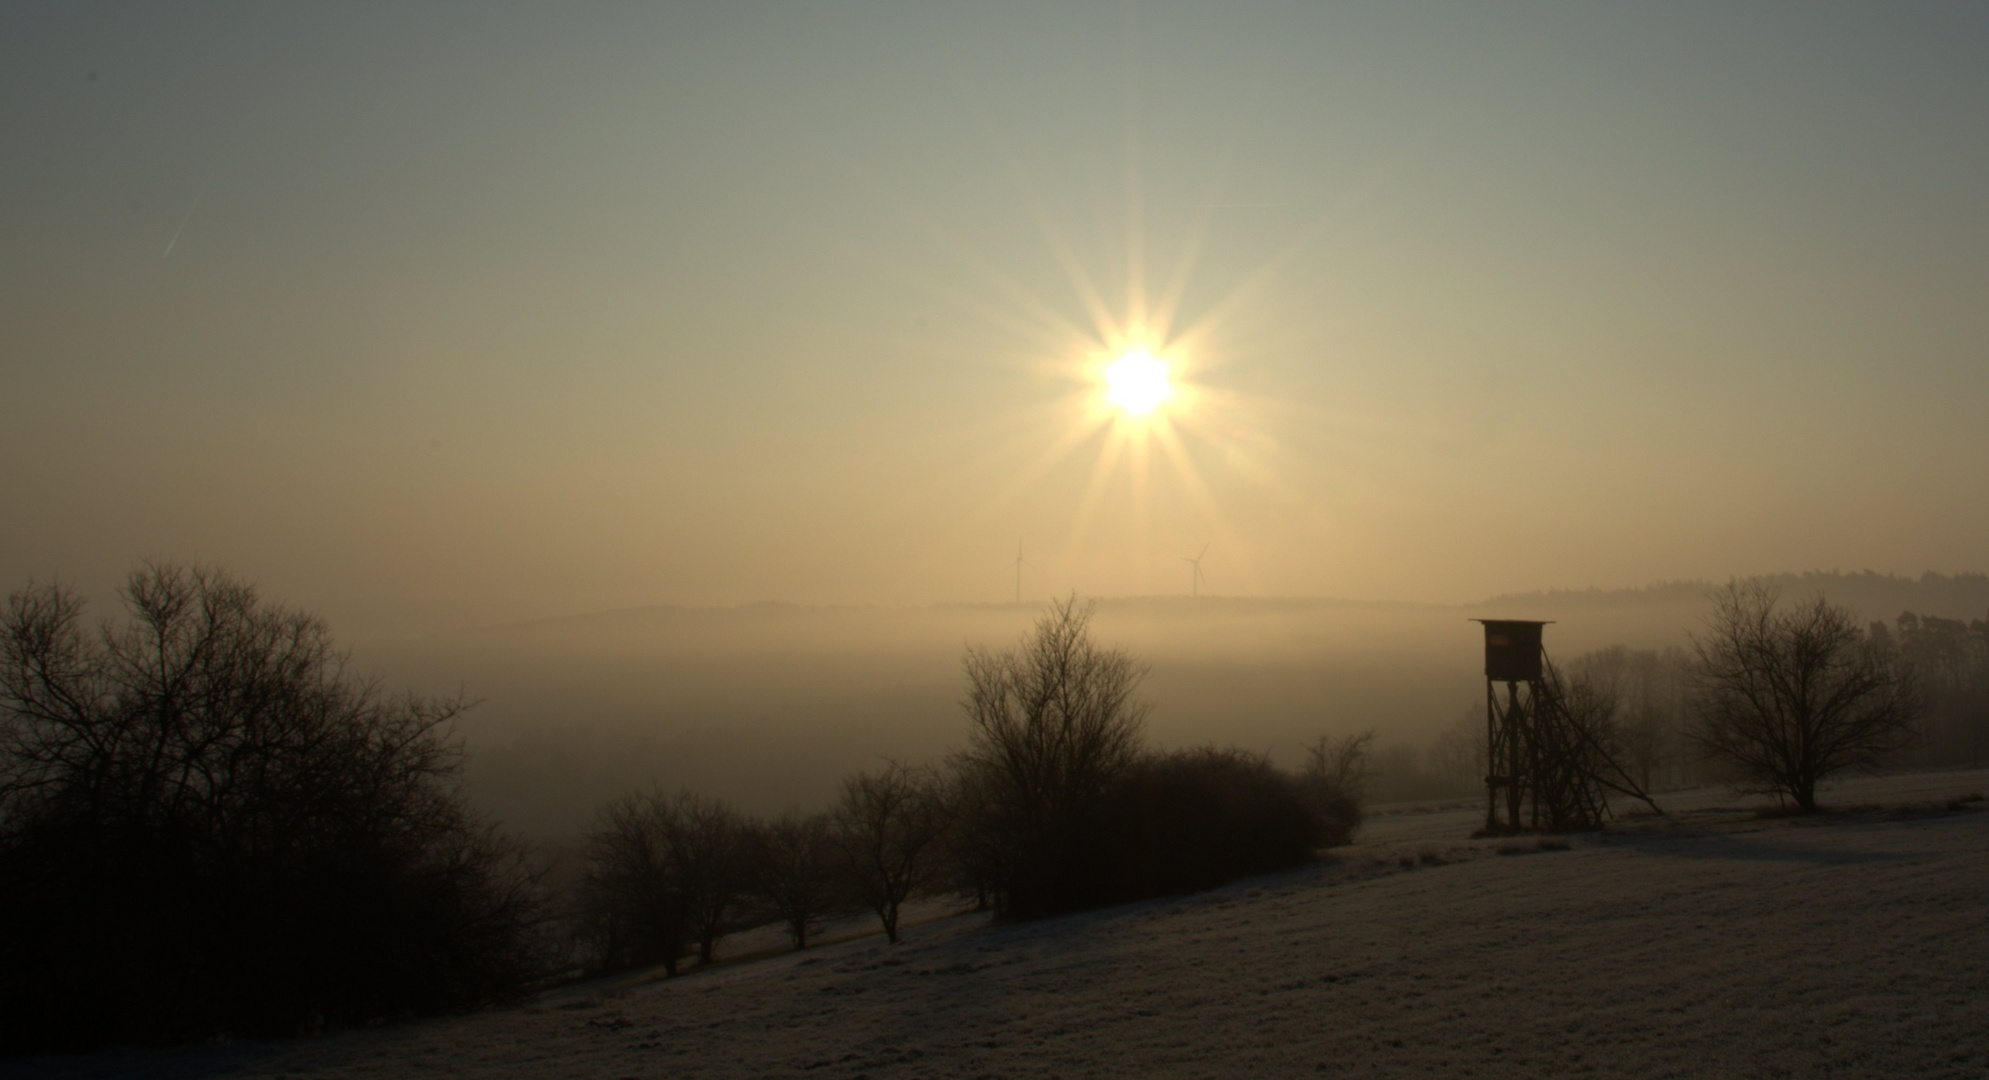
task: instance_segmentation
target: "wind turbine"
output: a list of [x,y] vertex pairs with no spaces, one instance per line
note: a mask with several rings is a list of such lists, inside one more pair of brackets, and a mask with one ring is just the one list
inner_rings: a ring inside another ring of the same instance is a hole
[[1191,564],[1191,596],[1199,596],[1199,583],[1203,576],[1201,562],[1209,547],[1209,543],[1205,543],[1204,547],[1198,555],[1192,558],[1186,557],[1180,557]]
[[1016,575],[1015,596],[1015,602],[1019,604],[1021,599],[1021,584],[1022,568],[1026,563],[1022,553],[1022,544],[1018,541],[1017,555],[1014,561]]

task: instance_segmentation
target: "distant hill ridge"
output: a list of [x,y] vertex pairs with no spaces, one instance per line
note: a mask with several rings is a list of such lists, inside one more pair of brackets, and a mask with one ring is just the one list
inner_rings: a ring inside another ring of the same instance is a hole
[[[1552,589],[1500,594],[1478,601],[1454,604],[1312,596],[1095,596],[1102,612],[1180,619],[1222,614],[1295,613],[1341,609],[1380,609],[1406,612],[1450,610],[1513,617],[1577,610],[1662,607],[1699,608],[1721,583],[1701,579],[1664,581],[1637,588]],[[554,631],[582,627],[605,628],[642,626],[832,620],[865,615],[985,614],[1034,609],[1044,601],[1036,598],[1022,603],[944,601],[926,604],[812,604],[778,601],[709,605],[658,604],[541,618],[483,627],[462,628],[449,635]],[[1968,571],[1951,575],[1929,572],[1917,578],[1874,572],[1809,571],[1758,575],[1793,600],[1820,593],[1873,619],[1892,620],[1904,611],[1954,618],[1980,618],[1989,612],[1989,574]]]
[[[1862,613],[1867,618],[1890,621],[1905,611],[1954,618],[1977,618],[1989,612],[1989,573],[1965,572],[1949,575],[1929,571],[1917,578],[1874,572],[1807,571],[1753,576],[1780,589],[1784,599],[1800,599],[1819,594]],[[1664,581],[1640,588],[1547,590],[1495,596],[1466,608],[1587,608],[1638,605],[1699,605],[1722,584],[1704,580]]]

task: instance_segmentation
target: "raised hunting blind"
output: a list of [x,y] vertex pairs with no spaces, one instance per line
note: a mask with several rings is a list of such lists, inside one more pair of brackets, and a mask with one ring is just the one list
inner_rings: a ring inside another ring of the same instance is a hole
[[1543,630],[1548,621],[1473,619],[1484,626],[1487,691],[1487,804],[1485,833],[1495,834],[1545,830],[1558,832],[1597,828],[1609,812],[1607,793],[1613,791],[1656,805],[1613,759],[1615,698],[1579,676],[1566,686],[1544,653]]
[[1542,678],[1543,629],[1546,622],[1519,620],[1474,620],[1482,623],[1485,631],[1486,663],[1485,674],[1491,682],[1526,683],[1536,682]]
[[[1536,786],[1530,782],[1535,756],[1530,719],[1545,699],[1543,641],[1545,621],[1474,619],[1482,624],[1485,638],[1485,675],[1487,679],[1487,814],[1484,828],[1488,832],[1515,832],[1521,828],[1520,816],[1527,796]],[[1501,704],[1498,684],[1505,683],[1506,699]],[[1539,812],[1536,800],[1533,816],[1536,828]]]

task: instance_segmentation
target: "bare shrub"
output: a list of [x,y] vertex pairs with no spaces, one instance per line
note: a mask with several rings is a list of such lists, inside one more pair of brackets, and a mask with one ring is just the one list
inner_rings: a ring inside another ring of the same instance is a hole
[[0,621],[0,914],[4,1047],[14,1050],[198,1038],[216,1034],[271,1035],[463,1008],[509,997],[539,970],[540,896],[519,847],[476,820],[460,800],[461,745],[450,732],[462,702],[391,694],[350,674],[318,619],[263,602],[252,587],[217,571],[157,564],[131,574],[121,592],[126,620],[86,631],[81,602],[59,586],[29,587],[11,595]]
[[835,840],[843,855],[849,884],[858,899],[877,914],[890,942],[897,942],[901,904],[936,881],[943,868],[943,841],[947,828],[946,806],[936,778],[931,773],[891,763],[879,774],[860,774],[846,779],[834,814]]
[[1919,705],[1914,681],[1888,640],[1862,631],[1852,613],[1821,598],[1778,611],[1778,591],[1760,582],[1734,582],[1713,596],[1715,608],[1703,632],[1693,640],[1696,725],[1692,735],[1706,752],[1730,765],[1742,789],[1788,797],[1805,812],[1816,808],[1816,787],[1826,776],[1847,769],[1873,769],[1913,740]]
[[1366,798],[1366,786],[1370,770],[1371,752],[1377,734],[1371,729],[1362,733],[1334,738],[1323,736],[1307,747],[1304,775],[1326,781],[1358,801]]
[[1351,841],[1362,820],[1371,769],[1370,760],[1376,732],[1369,731],[1336,739],[1323,736],[1306,748],[1306,760],[1298,779],[1298,787],[1321,825],[1316,842],[1321,846],[1337,846]]

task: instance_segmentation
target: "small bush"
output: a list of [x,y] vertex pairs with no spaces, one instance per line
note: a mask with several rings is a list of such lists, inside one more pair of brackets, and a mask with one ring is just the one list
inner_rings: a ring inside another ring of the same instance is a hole
[[1368,731],[1361,734],[1334,739],[1322,737],[1307,748],[1307,760],[1297,779],[1299,789],[1321,824],[1320,846],[1339,846],[1350,842],[1362,821],[1362,805],[1366,799],[1374,732]]
[[1316,844],[1320,847],[1337,847],[1351,842],[1363,819],[1363,814],[1359,794],[1337,784],[1332,778],[1307,774],[1290,781],[1320,827]]

